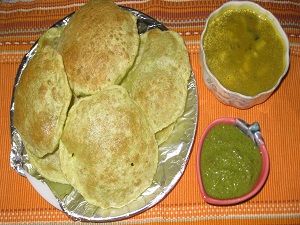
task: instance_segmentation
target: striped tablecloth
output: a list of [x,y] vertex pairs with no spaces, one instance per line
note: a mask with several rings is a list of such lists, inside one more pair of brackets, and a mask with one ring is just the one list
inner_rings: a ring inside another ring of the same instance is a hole
[[[290,43],[290,68],[287,75],[276,92],[264,103],[247,110],[241,110],[221,104],[206,87],[203,82],[199,60],[199,41],[206,19],[210,13],[225,2],[220,0],[208,1],[170,0],[166,1],[156,0],[134,0],[128,1],[116,0],[117,4],[137,9],[157,19],[170,29],[176,31],[181,34],[185,41],[189,51],[192,67],[196,77],[199,95],[199,120],[195,142],[186,170],[179,182],[168,196],[157,205],[137,216],[115,223],[128,224],[169,223],[173,222],[211,224],[300,224],[300,73],[300,2],[296,0],[284,1],[259,0],[255,2],[272,12],[279,20],[288,36]],[[20,176],[10,167],[9,156],[11,149],[10,144],[9,111],[14,80],[20,61],[37,39],[53,24],[77,9],[84,4],[87,0],[2,0],[0,4],[0,148],[0,224],[10,223],[15,224],[70,224],[74,223],[66,215],[49,204],[35,191],[26,178]],[[270,157],[270,173],[267,181],[260,193],[250,200],[242,204],[222,207],[210,205],[204,202],[200,194],[196,177],[196,151],[202,133],[206,126],[215,119],[224,116],[237,117],[245,120],[250,123],[257,121],[260,125]]]

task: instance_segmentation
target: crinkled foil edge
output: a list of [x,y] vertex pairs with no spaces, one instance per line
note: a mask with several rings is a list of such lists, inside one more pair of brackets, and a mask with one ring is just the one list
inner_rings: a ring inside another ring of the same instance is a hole
[[[24,57],[17,72],[13,89],[10,113],[11,145],[10,162],[11,166],[16,172],[22,176],[27,172],[34,177],[48,185],[48,186],[53,193],[62,209],[68,216],[74,220],[93,222],[110,222],[128,218],[141,213],[159,203],[176,185],[184,172],[190,157],[196,133],[198,118],[198,96],[196,83],[193,71],[191,71],[191,75],[188,86],[187,104],[183,115],[176,121],[173,132],[167,140],[159,146],[159,160],[158,167],[151,186],[143,192],[141,196],[124,207],[116,209],[102,209],[89,204],[84,199],[76,190],[69,185],[64,185],[48,181],[39,175],[32,167],[28,160],[26,152],[24,149],[21,138],[13,125],[14,107],[14,92],[18,84],[23,71],[27,64],[35,54],[37,43],[35,43],[28,53]],[[138,17],[138,27],[139,33],[143,33],[150,29],[157,28],[164,30],[168,29],[156,20],[145,14],[136,10],[126,7],[120,6],[120,8],[131,12]],[[62,26],[66,26],[73,13],[53,25],[53,27]]]

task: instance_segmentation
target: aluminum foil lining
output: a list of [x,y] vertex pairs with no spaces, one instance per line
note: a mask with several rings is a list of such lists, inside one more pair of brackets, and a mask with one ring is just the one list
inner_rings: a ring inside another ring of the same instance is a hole
[[[81,221],[98,222],[107,222],[125,219],[138,214],[150,208],[159,202],[172,190],[179,180],[183,173],[187,165],[191,153],[196,131],[198,114],[198,94],[194,74],[191,70],[191,75],[189,80],[187,102],[184,114],[176,121],[173,132],[167,140],[159,146],[159,160],[158,167],[151,186],[142,193],[136,200],[121,208],[116,208],[104,209],[92,205],[86,202],[84,198],[71,186],[52,182],[45,179],[39,174],[35,170],[30,163],[20,137],[13,124],[14,108],[14,91],[18,84],[23,71],[35,53],[37,45],[36,42],[31,49],[24,57],[19,67],[15,80],[10,111],[11,145],[10,163],[12,168],[21,176],[25,176],[25,171],[35,178],[47,184],[64,212],[72,219]],[[123,9],[131,12],[138,17],[138,27],[139,33],[143,33],[150,29],[157,28],[164,30],[168,29],[157,21],[146,14],[130,8],[119,6]],[[72,14],[53,25],[54,27],[67,25]]]

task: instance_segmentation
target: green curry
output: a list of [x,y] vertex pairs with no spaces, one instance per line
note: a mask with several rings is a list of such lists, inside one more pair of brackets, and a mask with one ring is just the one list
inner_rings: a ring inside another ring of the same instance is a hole
[[254,96],[262,92],[272,89],[276,84],[284,71],[284,45],[281,38],[269,20],[251,10],[245,9],[230,9],[209,22],[207,28],[203,41],[203,45],[207,63],[210,70],[216,77],[223,86],[229,90],[249,96]]
[[219,199],[226,199],[239,197],[249,192],[257,180],[262,166],[262,161],[259,149],[251,139],[236,127],[228,124],[219,124],[212,128],[208,133],[204,141],[201,154],[200,166],[201,170],[201,175],[204,188],[207,194],[211,197]]

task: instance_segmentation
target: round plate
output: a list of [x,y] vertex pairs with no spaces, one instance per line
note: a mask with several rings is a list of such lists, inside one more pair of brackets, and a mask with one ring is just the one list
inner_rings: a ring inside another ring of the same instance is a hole
[[[188,85],[188,93],[186,107],[184,113],[175,123],[173,132],[167,140],[159,146],[158,155],[159,153],[159,160],[158,167],[151,186],[142,193],[136,200],[121,208],[102,209],[86,202],[85,200],[72,186],[51,182],[45,179],[32,168],[25,151],[20,137],[13,124],[14,106],[14,94],[13,92],[10,113],[11,135],[11,147],[10,162],[12,167],[22,176],[26,176],[32,185],[43,198],[55,207],[65,212],[67,215],[75,220],[95,222],[105,222],[125,219],[138,214],[150,208],[162,200],[175,186],[184,172],[190,156],[196,132],[198,112],[198,96],[195,78],[192,70]],[[120,6],[120,8],[131,12],[138,17],[138,21],[137,25],[140,34],[154,28],[158,28],[162,30],[168,29],[156,20],[141,12],[130,8]],[[15,79],[14,90],[18,85],[22,73],[27,64],[34,55],[38,44],[36,42],[31,49],[24,57],[20,65]],[[73,13],[53,25],[53,27],[66,26]]]

